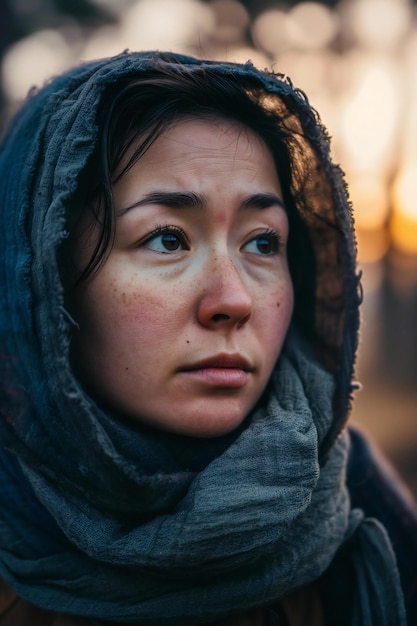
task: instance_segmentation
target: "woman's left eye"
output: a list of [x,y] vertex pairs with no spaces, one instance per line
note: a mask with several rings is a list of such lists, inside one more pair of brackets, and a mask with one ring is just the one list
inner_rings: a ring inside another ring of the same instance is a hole
[[152,232],[143,245],[154,251],[166,254],[177,252],[184,249],[188,249],[185,234],[182,230],[176,227],[161,227]]
[[256,236],[252,239],[243,246],[243,250],[260,255],[272,255],[276,254],[279,250],[281,241],[279,235],[274,231],[269,231]]

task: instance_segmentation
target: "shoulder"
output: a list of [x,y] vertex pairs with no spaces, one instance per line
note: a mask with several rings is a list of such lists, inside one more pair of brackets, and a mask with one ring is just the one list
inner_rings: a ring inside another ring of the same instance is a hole
[[349,432],[350,438],[350,449],[347,470],[347,483],[351,499],[352,508],[359,508],[363,510],[366,516],[374,517],[383,523],[387,530],[393,543],[400,541],[404,536],[404,530],[417,555],[417,505],[411,494],[393,468],[383,456],[359,430],[351,428]]
[[416,620],[411,623],[417,623],[417,505],[410,493],[389,463],[373,445],[366,438],[362,433],[355,429],[349,429],[351,444],[347,472],[347,483],[350,495],[352,508],[358,508],[363,510],[366,517],[372,517],[378,519],[384,526],[390,538],[396,557],[405,600],[409,614]]

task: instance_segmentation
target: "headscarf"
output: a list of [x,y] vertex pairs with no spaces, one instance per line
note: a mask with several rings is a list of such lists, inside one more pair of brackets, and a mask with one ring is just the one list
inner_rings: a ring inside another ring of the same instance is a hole
[[[126,53],[119,56],[78,66],[32,94],[13,121],[1,147],[0,312],[0,485],[4,497],[0,512],[0,573],[22,597],[40,606],[117,624],[198,624],[275,601],[321,576],[347,538],[358,534],[354,563],[364,562],[370,575],[360,580],[354,624],[404,624],[404,614],[394,558],[383,529],[371,525],[350,509],[345,477],[348,442],[343,429],[349,410],[354,359],[357,346],[359,292],[351,211],[341,170],[330,161],[328,136],[304,95],[282,76],[258,71],[251,65],[209,62],[172,54]],[[234,434],[213,440],[201,440],[158,432],[146,427],[123,422],[105,412],[83,388],[71,369],[69,354],[73,321],[67,312],[59,262],[60,251],[68,236],[69,214],[82,177],[99,137],[98,112],[105,102],[109,88],[163,63],[174,71],[200,71],[250,81],[265,95],[265,103],[285,124],[292,137],[291,152],[294,173],[291,188],[298,213],[307,230],[315,265],[308,310],[296,305],[293,326],[261,403]],[[386,575],[382,582],[373,583],[376,569]],[[382,617],[376,609],[375,598],[383,599]]]

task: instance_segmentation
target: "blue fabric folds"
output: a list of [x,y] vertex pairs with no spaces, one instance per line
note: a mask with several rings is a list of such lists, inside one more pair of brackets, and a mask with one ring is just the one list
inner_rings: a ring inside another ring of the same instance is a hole
[[[345,437],[339,440],[324,468],[319,472],[318,447],[331,419],[332,380],[322,369],[295,351],[290,357],[281,357],[266,410],[258,409],[249,424],[223,453],[196,475],[187,492],[170,511],[138,524],[133,519],[129,525],[124,515],[110,517],[78,498],[69,497],[33,468],[23,465],[23,469],[38,498],[56,521],[73,549],[63,547],[55,554],[29,559],[19,537],[15,537],[7,553],[1,551],[2,572],[25,597],[49,608],[133,623],[203,623],[223,614],[274,601],[294,589],[315,579],[328,565],[344,538],[349,524],[349,501],[343,481],[347,450]],[[40,571],[45,580],[54,580],[53,590],[39,586]],[[314,413],[306,396],[306,389],[316,397]],[[34,547],[38,542],[37,533],[33,533]]]
[[[303,355],[287,346],[287,356],[281,357],[266,410],[257,410],[249,424],[222,454],[196,475],[187,493],[169,513],[159,515],[144,523],[126,522],[126,516],[109,517],[78,499],[71,498],[40,476],[35,468],[22,467],[39,500],[49,511],[65,536],[55,553],[45,553],[39,530],[31,528],[32,555],[28,555],[26,540],[12,530],[16,527],[0,515],[0,537],[8,529],[9,547],[0,551],[1,572],[24,597],[48,608],[126,624],[198,624],[257,605],[271,603],[295,589],[314,580],[327,568],[341,544],[353,533],[358,535],[357,548],[352,554],[359,576],[359,593],[354,624],[379,625],[375,616],[383,612],[388,623],[405,624],[403,604],[396,568],[387,537],[381,529],[350,510],[344,472],[347,454],[347,437],[342,437],[335,445],[324,468],[318,469],[318,446],[332,416],[331,401],[333,384],[330,376]],[[306,392],[313,394],[314,401],[309,401]]]
[[[102,411],[76,380],[69,363],[71,322],[65,310],[65,296],[59,271],[58,254],[68,235],[70,213],[83,171],[97,144],[97,119],[110,85],[153,68],[155,53],[124,54],[112,59],[85,64],[58,78],[33,95],[14,120],[0,148],[0,291],[0,573],[22,597],[44,608],[90,617],[98,623],[137,624],[152,626],[199,624],[272,602],[321,576],[346,538],[359,537],[352,557],[362,573],[356,625],[405,624],[394,559],[384,557],[387,540],[381,530],[351,511],[345,480],[348,439],[340,434],[348,411],[358,320],[357,276],[350,210],[340,171],[330,163],[327,137],[303,94],[279,77],[258,72],[252,65],[215,64],[173,55],[161,55],[162,62],[201,70],[254,80],[294,130],[294,150],[298,147],[296,184],[306,186],[306,205],[298,207],[311,231],[317,270],[314,338],[324,362],[319,364],[295,332],[290,333],[263,400],[237,432],[218,440],[201,441],[162,433],[120,421]],[[327,452],[325,464],[318,462],[325,443]],[[381,601],[386,622],[377,622]]]
[[358,583],[354,606],[353,622],[355,626],[359,626],[363,624],[379,626],[388,626],[393,623],[404,625],[407,623],[400,583],[400,579],[393,550],[385,528],[375,519],[369,518],[361,521],[355,537],[356,548],[353,552],[353,562]]

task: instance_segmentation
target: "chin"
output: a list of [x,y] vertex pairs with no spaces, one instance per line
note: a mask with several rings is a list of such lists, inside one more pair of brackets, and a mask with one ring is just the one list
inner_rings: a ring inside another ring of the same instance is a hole
[[[179,435],[200,438],[216,438],[230,434],[241,426],[255,405],[257,401],[249,402],[246,397],[244,402],[242,398],[206,397],[195,401],[162,403],[163,405],[142,407],[136,406],[112,406],[112,415],[117,415],[119,419],[125,419],[139,426],[141,424],[150,428]],[[171,410],[174,405],[176,407],[175,411]]]
[[218,407],[217,410],[208,412],[207,409],[204,411],[194,412],[188,417],[183,414],[177,422],[174,418],[170,423],[158,424],[153,424],[161,429],[181,435],[199,438],[215,438],[224,436],[229,434],[240,427],[248,415],[249,411],[240,409],[239,411]]

